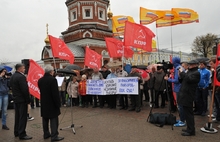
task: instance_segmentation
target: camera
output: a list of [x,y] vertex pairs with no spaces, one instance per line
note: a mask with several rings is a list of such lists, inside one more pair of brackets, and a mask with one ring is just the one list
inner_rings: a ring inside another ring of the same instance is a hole
[[[173,69],[173,64],[169,61],[165,62],[164,60],[161,62],[156,63],[158,64],[162,64],[162,66],[158,66],[160,70],[162,67],[165,73],[169,72],[169,70]],[[157,69],[158,69],[158,68],[157,67]]]

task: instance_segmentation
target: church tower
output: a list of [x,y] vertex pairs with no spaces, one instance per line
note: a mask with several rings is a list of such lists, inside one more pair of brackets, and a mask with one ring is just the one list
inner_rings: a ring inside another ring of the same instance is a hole
[[83,67],[84,63],[85,47],[88,45],[90,49],[91,49],[95,51],[103,56],[103,63],[105,59],[106,60],[109,60],[109,58],[104,38],[107,37],[112,37],[112,31],[108,23],[108,19],[107,12],[109,5],[109,0],[66,0],[66,4],[68,11],[68,17],[69,26],[66,31],[62,32],[62,37],[64,41],[73,53],[75,57],[75,64],[77,64]]

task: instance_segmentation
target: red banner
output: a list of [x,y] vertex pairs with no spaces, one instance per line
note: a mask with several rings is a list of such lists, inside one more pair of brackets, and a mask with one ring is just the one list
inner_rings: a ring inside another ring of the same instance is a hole
[[105,38],[106,45],[109,53],[109,56],[112,58],[117,57],[115,58],[119,57],[123,57],[123,56],[127,58],[132,58],[133,54],[134,54],[133,50],[129,47],[124,47],[123,42],[117,39],[113,38]]
[[124,45],[127,46],[131,46],[135,48],[140,48],[148,52],[151,52],[152,50],[152,39],[155,35],[151,30],[144,26],[139,24],[128,22],[130,21],[126,21],[125,28],[124,41]]
[[100,68],[101,66],[101,62],[102,56],[100,55],[96,52],[90,49],[88,48],[90,47],[86,47],[85,61],[85,65],[91,68]]
[[29,63],[30,64],[27,78],[27,80],[30,94],[39,99],[40,99],[40,91],[38,87],[38,80],[44,75],[44,71],[36,62],[31,59],[30,58]]
[[54,37],[50,35],[49,34],[49,38],[51,46],[52,52],[54,57],[57,57],[61,59],[68,60],[69,60],[70,64],[73,64],[74,62],[74,56],[70,49],[68,47],[62,39]]

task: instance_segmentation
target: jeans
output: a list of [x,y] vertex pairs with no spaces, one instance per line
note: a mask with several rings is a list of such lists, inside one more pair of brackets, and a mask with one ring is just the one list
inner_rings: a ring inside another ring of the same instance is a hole
[[[178,104],[178,103],[177,101],[179,113],[180,120],[183,122],[185,122],[185,118],[184,113],[183,106]],[[176,99],[179,100],[177,99],[179,95],[179,92],[176,92]]]
[[7,114],[8,100],[8,94],[4,94],[6,95],[0,95],[0,110],[2,110],[2,125],[6,125],[6,118]]

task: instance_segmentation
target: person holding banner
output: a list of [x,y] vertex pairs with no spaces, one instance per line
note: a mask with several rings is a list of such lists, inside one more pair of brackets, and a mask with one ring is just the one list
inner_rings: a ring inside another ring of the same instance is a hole
[[[121,106],[120,110],[125,109],[125,110],[128,109],[128,95],[120,95],[119,98],[119,102],[121,103],[118,103],[122,105]],[[120,65],[117,72],[117,76],[120,77],[124,77],[128,76],[128,74],[124,69],[123,71],[122,65]]]
[[[109,94],[109,96],[108,100],[109,98],[108,102],[109,100],[109,105],[110,109],[116,109],[116,99],[117,95],[115,94]],[[116,78],[117,78],[117,76],[115,72],[117,70],[115,68],[111,68],[111,72],[112,73],[108,74],[107,79]]]
[[19,137],[20,140],[29,140],[33,138],[29,136],[28,136],[25,131],[27,123],[27,116],[28,104],[30,104],[30,95],[26,78],[24,74],[25,72],[25,65],[23,64],[16,64],[15,67],[16,71],[12,76],[10,80],[10,86],[11,86],[14,99],[15,107],[15,116],[14,133],[15,137]]
[[[103,75],[100,73],[98,68],[94,68],[93,70],[95,71],[92,73],[92,80],[99,80],[103,79]],[[93,95],[94,104],[93,107],[94,108],[98,107],[97,106],[97,95]],[[101,95],[98,95],[99,103],[102,103],[102,97],[99,96]],[[103,106],[103,104],[100,104],[101,109]]]
[[[43,77],[39,79],[38,84],[39,90],[40,88],[41,107],[41,114],[43,126],[44,139],[50,138],[51,136],[51,141],[59,141],[64,139],[63,137],[59,137],[58,134],[58,128],[59,122],[58,117],[61,113],[60,111],[61,103],[59,93],[58,85],[57,80],[54,76],[54,69],[51,65],[47,65],[44,70],[45,70],[45,73]],[[49,131],[49,120],[50,122],[51,134]]]
[[128,74],[128,77],[138,77],[138,94],[136,95],[130,95],[131,98],[132,108],[129,109],[129,111],[135,111],[136,109],[136,112],[140,112],[141,111],[140,106],[141,108],[140,97],[140,83],[142,82],[142,78],[141,76],[137,71],[137,66],[132,66],[132,69],[130,74]]

